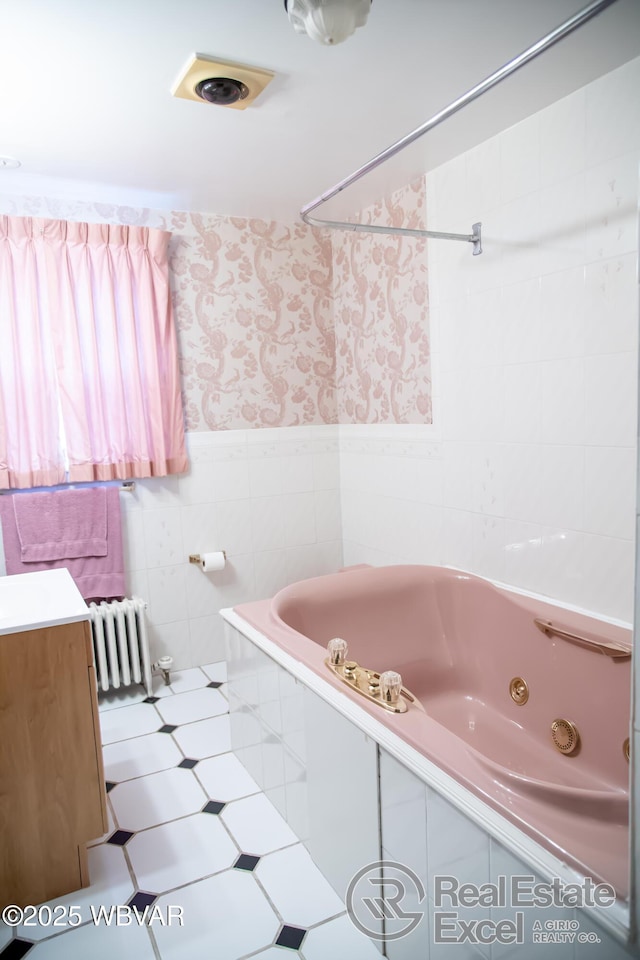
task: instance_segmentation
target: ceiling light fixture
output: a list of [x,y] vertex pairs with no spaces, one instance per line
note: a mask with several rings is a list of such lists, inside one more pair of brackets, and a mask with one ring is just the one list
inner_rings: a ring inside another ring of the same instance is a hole
[[263,91],[274,76],[273,72],[248,65],[216,60],[205,55],[194,53],[187,62],[171,88],[172,95],[179,98],[209,103],[229,108],[242,110],[251,105]]
[[365,25],[371,6],[372,0],[284,0],[285,8],[291,23],[297,33],[305,33],[313,39],[325,45],[335,45],[344,41],[355,32],[356,28]]

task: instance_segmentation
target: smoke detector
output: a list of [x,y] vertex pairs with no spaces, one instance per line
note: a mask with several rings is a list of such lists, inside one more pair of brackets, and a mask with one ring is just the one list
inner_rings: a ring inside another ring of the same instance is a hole
[[285,9],[290,21],[296,32],[304,34],[324,45],[337,45],[352,35],[357,28],[365,25],[373,0],[284,0]]
[[274,76],[273,72],[258,68],[229,62],[214,60],[200,54],[192,54],[171,89],[172,95],[179,98],[211,103],[236,109],[245,109],[253,103],[266,87]]

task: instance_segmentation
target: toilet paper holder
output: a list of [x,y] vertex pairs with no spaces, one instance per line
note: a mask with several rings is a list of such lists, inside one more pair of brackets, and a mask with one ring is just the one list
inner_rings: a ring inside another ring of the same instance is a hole
[[[193,564],[200,564],[202,559],[201,554],[189,554],[189,562]],[[219,552],[221,552],[226,562],[227,556],[225,549]]]

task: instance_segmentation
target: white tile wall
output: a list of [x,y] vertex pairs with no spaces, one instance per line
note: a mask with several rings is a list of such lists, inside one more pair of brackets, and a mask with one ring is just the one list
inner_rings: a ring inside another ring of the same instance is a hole
[[[122,493],[126,569],[130,590],[148,599],[153,659],[166,653],[174,657],[175,670],[207,663],[224,657],[223,628],[218,609],[269,596],[293,580],[337,570],[342,562],[339,493],[338,435],[335,426],[189,434],[188,439],[191,468],[185,476],[137,482],[134,494]],[[207,575],[188,561],[188,554],[225,548],[229,561],[224,573]]]
[[[280,813],[303,841],[315,863],[343,900],[350,880],[363,865],[379,859],[377,745],[360,730],[256,647],[228,624],[226,630],[231,736],[233,750]],[[345,829],[350,841],[344,844]]]
[[[434,426],[414,429],[411,454],[397,427],[341,427],[342,522],[345,563],[432,562],[458,566],[604,615],[631,621],[633,601],[638,315],[637,260],[640,117],[637,108],[640,62],[638,58],[427,175],[428,227],[447,231],[454,224],[483,220],[483,255],[474,259],[463,245],[430,241],[428,251],[435,408]],[[432,505],[438,517],[425,515],[423,503]]]
[[[381,836],[384,858],[402,863],[414,871],[426,885],[429,899],[422,904],[402,900],[403,909],[425,909],[426,916],[413,932],[403,940],[386,943],[389,960],[412,960],[417,956],[433,959],[450,956],[478,960],[483,956],[492,960],[507,960],[512,957],[533,959],[547,954],[559,959],[578,960],[588,956],[620,959],[633,955],[607,933],[594,919],[597,913],[565,907],[518,908],[511,905],[508,890],[505,905],[498,907],[462,907],[454,909],[449,898],[436,899],[435,876],[455,877],[459,883],[497,884],[499,877],[528,876],[537,882],[550,880],[538,876],[535,871],[470,821],[445,798],[431,788],[385,751],[380,750],[380,771]],[[517,908],[523,913],[523,943],[508,945],[465,944],[458,947],[449,943],[438,945],[433,942],[436,928],[436,914],[453,910],[462,921],[490,919],[497,923],[503,920],[514,920]],[[583,935],[594,934],[598,939],[593,942],[578,942],[578,931],[573,942],[546,944],[533,943],[533,932],[557,921],[577,923],[577,930]]]
[[343,900],[353,876],[362,866],[375,861],[379,855],[379,827],[377,745],[352,723],[309,689],[304,690],[304,727],[309,829],[306,845],[315,862]]

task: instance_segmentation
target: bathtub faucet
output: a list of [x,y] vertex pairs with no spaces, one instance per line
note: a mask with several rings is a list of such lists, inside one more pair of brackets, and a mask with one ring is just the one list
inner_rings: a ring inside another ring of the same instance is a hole
[[324,661],[328,668],[341,680],[365,698],[392,712],[403,713],[407,711],[409,702],[423,711],[422,705],[413,694],[403,687],[401,675],[395,671],[387,671],[380,673],[362,667],[356,661],[346,660],[348,645],[343,638],[334,638],[328,642],[328,658]]

